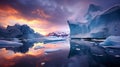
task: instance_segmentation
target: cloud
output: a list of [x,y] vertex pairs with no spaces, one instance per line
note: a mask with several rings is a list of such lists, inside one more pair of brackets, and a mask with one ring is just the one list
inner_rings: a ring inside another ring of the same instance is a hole
[[[61,25],[68,30],[68,27],[66,27],[66,21],[69,14],[70,16],[70,13],[67,7],[67,6],[62,5],[62,3],[65,3],[61,1],[61,4],[58,4],[59,2],[53,0],[53,1],[46,0],[48,1],[37,0],[33,1],[34,0],[25,0],[27,1],[21,0],[16,0],[18,1],[14,0],[10,1],[8,0],[4,1],[6,0],[1,0],[0,5],[0,22],[1,26],[7,27],[5,26],[9,25],[13,25],[17,23],[22,24],[26,24],[30,26],[32,28],[37,32],[44,34],[44,35],[48,33],[49,32],[53,32],[58,30],[55,29],[61,30],[59,31],[63,31],[60,25]],[[47,29],[49,28],[50,30]]]
[[[53,1],[49,0],[44,0],[46,1],[40,0],[33,0],[35,1],[31,0],[1,0],[0,3],[0,24],[4,26],[5,27],[7,25],[12,25],[16,23],[25,24],[29,25],[30,26],[36,30],[38,32],[42,32],[43,34],[47,34],[49,32],[53,32],[58,30],[59,31],[64,31],[63,28],[66,29],[65,32],[68,31],[69,31],[67,26],[67,22],[65,22],[69,19],[80,19],[80,21],[85,21],[84,14],[88,11],[85,9],[87,9],[89,4],[93,3],[98,4],[100,3],[101,5],[103,2],[104,1],[99,1],[101,2],[94,0],[51,0]],[[111,4],[113,1],[114,0],[110,1]],[[106,5],[110,4],[109,3],[107,4]],[[47,30],[50,29],[52,30]],[[53,28],[54,26],[54,30]]]
[[17,23],[20,24],[27,24],[28,25],[35,30],[35,31],[40,33],[41,31],[42,34],[46,34],[48,32],[44,33],[44,32],[45,31],[40,29],[44,29],[48,27],[48,25],[49,25],[51,24],[47,21],[42,19],[36,19],[38,18],[34,19],[29,19],[31,20],[24,18],[26,17],[21,16],[19,12],[18,11],[14,9],[9,6],[8,8],[8,6],[4,8],[0,7],[0,26],[3,27],[7,27],[7,25],[13,25]]
[[[18,0],[17,1],[15,0],[11,0],[13,1],[5,0],[7,1],[2,0],[0,4],[2,5],[0,6],[4,6],[5,4],[19,12],[19,14],[23,17],[27,18],[28,19],[36,19],[37,18],[47,20],[53,23],[65,23],[60,21],[62,20],[59,19],[61,19],[65,20],[68,15],[70,15],[70,13],[67,8],[65,5],[64,7],[62,3],[65,1],[58,1],[54,0],[52,1],[48,0],[44,1],[40,0],[33,0],[35,1],[31,0],[25,0],[27,1],[22,0]],[[57,4],[60,3],[61,2],[61,4]]]

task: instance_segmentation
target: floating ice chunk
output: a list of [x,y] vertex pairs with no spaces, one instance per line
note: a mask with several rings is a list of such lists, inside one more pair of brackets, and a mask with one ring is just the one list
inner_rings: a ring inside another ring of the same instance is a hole
[[92,55],[99,56],[105,56],[101,54],[102,55],[94,54]]
[[120,36],[109,36],[105,41],[100,43],[100,46],[104,47],[107,48],[105,47],[114,48],[120,48]]
[[42,62],[41,64],[42,66],[45,65],[45,62]]
[[46,48],[45,53],[50,53],[60,51],[62,49],[47,49]]
[[80,51],[80,48],[76,48],[77,51]]
[[113,53],[115,52],[111,50],[108,52]]
[[35,50],[45,48],[44,46],[37,46],[34,48]]
[[115,55],[115,57],[120,57],[120,55]]

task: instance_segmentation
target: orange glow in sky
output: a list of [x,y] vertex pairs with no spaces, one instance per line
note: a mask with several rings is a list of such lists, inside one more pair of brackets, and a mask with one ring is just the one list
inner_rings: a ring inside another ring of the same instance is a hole
[[[47,21],[39,18],[32,19],[28,19],[20,15],[20,13],[14,9],[10,7],[2,8],[0,6],[0,25],[6,27],[8,26],[6,25],[13,25],[17,23],[18,24],[22,24],[20,25],[25,24],[26,24],[31,27],[31,28],[35,30],[35,32],[41,33],[41,34],[45,35],[49,33],[50,32],[52,32],[56,30],[57,29],[54,25],[54,27],[52,26],[50,27],[49,25],[51,24]],[[40,14],[43,15],[43,17],[50,18],[50,16],[46,15],[42,10],[38,10],[38,9],[32,12],[33,13],[37,13],[39,16]],[[48,25],[49,26],[49,30],[48,27]]]

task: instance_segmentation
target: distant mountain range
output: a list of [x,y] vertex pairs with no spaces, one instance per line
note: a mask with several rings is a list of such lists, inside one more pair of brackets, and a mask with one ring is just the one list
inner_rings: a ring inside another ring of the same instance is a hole
[[9,38],[7,39],[12,38],[16,38],[23,39],[36,38],[42,37],[44,36],[40,34],[35,32],[34,30],[27,25],[23,25],[15,24],[16,25],[10,26],[8,24],[7,28],[0,27],[0,38],[5,39]]
[[52,32],[46,35],[47,36],[51,36],[62,37],[66,37],[70,34],[68,34],[64,32]]

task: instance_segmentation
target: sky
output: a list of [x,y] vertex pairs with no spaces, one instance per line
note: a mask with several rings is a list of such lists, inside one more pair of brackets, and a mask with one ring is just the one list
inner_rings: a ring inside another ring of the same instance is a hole
[[[17,23],[18,24],[26,24],[30,26],[32,28],[37,32],[41,33],[41,34],[45,35],[51,32],[61,31],[64,32],[68,33],[69,31],[69,27],[67,23],[67,20],[71,20],[75,21],[76,20],[82,22],[86,22],[86,20],[84,16],[88,11],[89,5],[92,4],[99,6],[100,6],[103,11],[117,4],[119,4],[120,6],[120,0],[0,0],[0,26],[7,27],[7,25],[13,25]],[[18,65],[16,67],[20,65],[30,65],[25,67],[34,67],[38,65],[42,62],[40,58],[42,57],[44,53],[44,49],[34,50],[34,49],[35,46],[39,46],[44,45],[47,49],[51,49],[56,48],[54,49],[61,47],[61,48],[65,48],[66,46],[59,44],[57,44],[57,46],[53,44],[51,45],[52,44],[45,45],[41,43],[37,43],[39,44],[34,44],[34,46],[29,48],[28,52],[24,53],[16,52],[15,54],[15,52],[11,50],[7,50],[4,48],[0,49],[0,67],[9,67],[14,65]],[[57,57],[59,58],[59,56],[55,56],[58,55],[62,55],[61,57],[64,56],[60,50],[61,54],[56,54],[53,56],[51,55],[44,61],[49,60],[51,59],[51,56],[53,59]],[[58,63],[55,61],[54,61],[54,62]],[[62,63],[64,62],[62,61],[61,61]],[[68,53],[63,53],[66,54]]]
[[69,28],[67,22],[67,20],[77,20],[81,22],[85,22],[87,20],[84,17],[84,16],[87,12],[88,8],[90,4],[94,4],[99,6],[102,7],[103,10],[109,8],[114,5],[120,3],[120,0],[0,0],[0,25],[4,27],[7,27],[7,25],[13,25],[17,23],[18,24],[26,24],[28,25],[35,30],[35,31],[40,33],[44,35],[48,34],[50,32],[54,32],[58,31],[67,32],[67,33],[69,32]]

